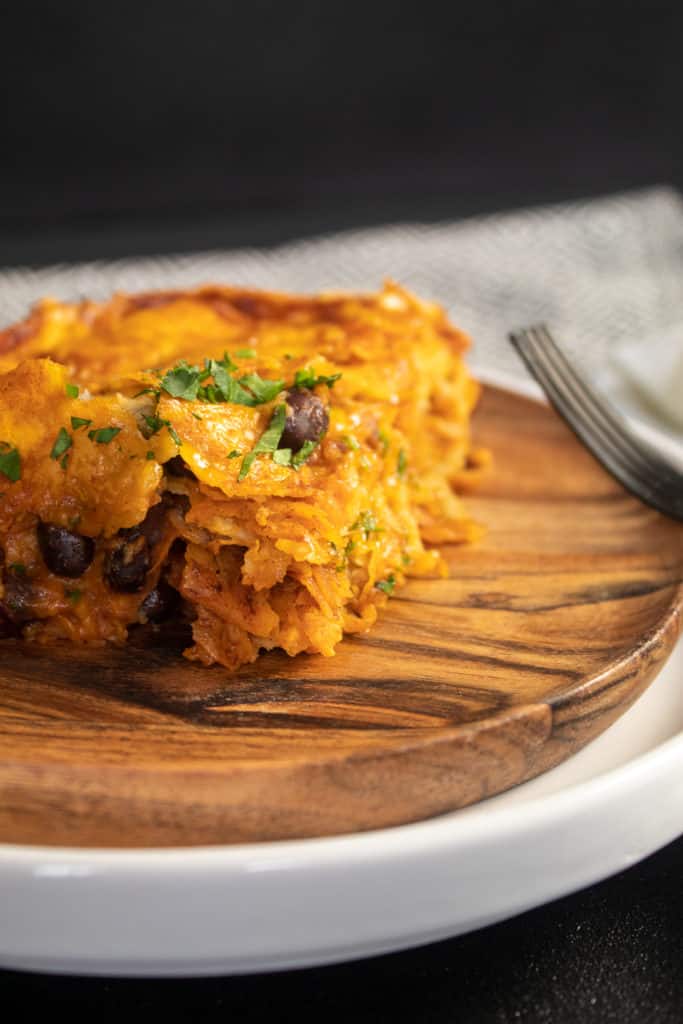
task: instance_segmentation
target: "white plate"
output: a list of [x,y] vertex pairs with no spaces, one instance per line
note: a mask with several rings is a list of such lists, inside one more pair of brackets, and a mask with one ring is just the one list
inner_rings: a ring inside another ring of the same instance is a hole
[[521,912],[626,868],[683,832],[683,646],[680,642],[665,668],[641,699],[608,731],[569,761],[527,784],[475,806],[414,825],[342,837],[226,847],[130,851],[0,846],[0,964],[37,970],[120,975],[193,975],[252,971],[318,964],[395,950],[462,933]]

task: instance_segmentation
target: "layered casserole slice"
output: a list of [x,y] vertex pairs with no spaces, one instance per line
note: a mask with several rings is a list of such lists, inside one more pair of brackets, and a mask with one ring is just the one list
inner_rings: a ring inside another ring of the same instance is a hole
[[224,287],[115,297],[105,304],[43,301],[25,322],[0,333],[0,633],[33,642],[124,643],[130,626],[178,617],[191,622],[194,641],[186,657],[235,669],[265,649],[332,654],[344,633],[367,631],[394,590],[409,576],[438,576],[446,572],[436,544],[469,541],[477,532],[456,493],[482,460],[471,448],[469,421],[479,390],[462,361],[468,338],[449,324],[442,310],[389,283],[379,294],[305,297]]

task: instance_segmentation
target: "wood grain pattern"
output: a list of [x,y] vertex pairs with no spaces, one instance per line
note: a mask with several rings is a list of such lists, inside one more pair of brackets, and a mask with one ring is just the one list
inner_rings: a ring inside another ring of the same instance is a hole
[[671,649],[679,630],[683,571],[683,529],[629,497],[578,444],[551,409],[495,388],[487,388],[476,418],[478,438],[496,452],[496,469],[469,502],[476,516],[489,527],[483,542],[450,550],[452,579],[411,583],[394,598],[370,635],[344,641],[334,659],[271,653],[233,677],[183,661],[178,652],[183,638],[139,633],[125,650],[37,649],[5,641],[0,652],[0,841],[93,846],[132,846],[219,843],[329,834],[413,821],[476,801],[512,786],[560,762],[607,727],[647,687]]

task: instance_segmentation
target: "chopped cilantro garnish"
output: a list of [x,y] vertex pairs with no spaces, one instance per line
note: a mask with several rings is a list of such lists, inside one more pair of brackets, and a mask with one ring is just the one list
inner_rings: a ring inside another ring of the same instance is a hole
[[26,567],[23,563],[16,562],[8,564],[8,569],[13,572],[17,575],[22,576],[26,576]]
[[13,447],[6,442],[0,442],[0,473],[12,482],[17,482],[21,476],[21,463],[20,454],[18,448]]
[[239,383],[242,387],[247,388],[255,398],[257,404],[263,404],[272,401],[283,388],[284,384],[284,380],[268,380],[261,378],[258,374],[254,373],[240,377]]
[[290,448],[278,449],[273,452],[272,459],[276,464],[284,466],[290,466],[294,469],[297,470],[305,463],[312,453],[319,446],[319,441],[315,441],[307,440],[295,455]]
[[73,430],[77,430],[80,428],[84,428],[90,426],[93,420],[84,418],[71,416],[71,425]]
[[228,454],[227,458],[230,459],[234,459],[239,457],[242,453],[235,449],[234,449]]
[[180,437],[169,421],[166,424],[168,432],[172,439],[178,447],[182,446],[182,441]]
[[374,586],[388,595],[392,595],[396,582],[392,573],[386,580],[379,580]]
[[229,375],[228,370],[233,368],[233,364],[226,366],[224,361],[208,360],[205,363],[206,376],[212,376],[215,384],[214,393],[210,400],[215,401],[236,401],[229,397],[233,386],[235,382]]
[[231,371],[236,370],[238,367],[232,360],[227,352],[228,351],[224,351],[223,359],[219,362],[224,366],[226,370]]
[[134,399],[143,395],[150,394],[154,395],[158,398],[160,394],[159,389],[151,387],[147,387],[136,393],[133,397]]
[[390,444],[389,439],[384,431],[380,430],[377,436],[382,445],[382,454],[386,455]]
[[65,472],[68,466],[69,456],[69,452],[65,453],[60,461],[60,466]]
[[73,444],[73,440],[71,436],[64,427],[61,427],[58,433],[50,453],[50,458],[54,460],[60,459],[64,454]]
[[78,398],[79,394],[79,388],[75,385],[68,382],[65,386],[65,391],[67,396],[73,399]]
[[247,359],[251,358],[255,358],[257,354],[255,350],[250,348],[244,348],[236,351],[235,354],[236,358],[243,358]]
[[402,564],[405,566],[409,566],[412,562],[412,558],[408,555],[404,553],[402,556]]
[[273,452],[272,458],[275,463],[282,466],[290,466],[292,463],[292,448],[284,448],[282,449],[278,449]]
[[156,415],[144,415],[145,422],[149,431],[145,436],[150,437],[159,432],[165,426],[176,445],[181,446],[182,441],[169,420],[161,418]]
[[146,453],[146,460],[150,461],[154,460],[155,456],[154,452],[150,450],[149,449]]
[[276,451],[284,429],[286,417],[286,407],[283,403],[275,407],[268,426],[252,450],[243,459],[237,479],[240,481],[245,478],[258,454],[267,453],[272,453]]
[[203,401],[211,403],[218,403],[227,402],[250,406],[258,404],[254,396],[242,386],[242,384],[229,375],[222,363],[217,363],[213,360],[209,360],[210,375],[214,377],[214,384],[205,385],[199,389],[198,398]]
[[370,534],[376,532],[381,532],[374,516],[371,512],[367,511],[362,513],[354,523],[351,528],[352,531],[361,529],[367,539]]
[[315,449],[319,446],[319,440],[307,440],[296,454],[292,456],[291,463],[293,468],[297,469],[306,462]]
[[150,437],[159,432],[164,425],[166,425],[167,421],[162,419],[155,415],[149,415],[145,414],[143,417],[149,432],[148,436]]
[[403,477],[405,474],[407,466],[407,457],[404,449],[400,449],[398,454],[397,465],[397,471],[399,476]]
[[198,367],[189,365],[185,363],[181,363],[169,371],[161,378],[161,388],[173,397],[195,400],[200,386],[200,371]]
[[197,412],[192,412],[192,416],[197,420],[201,422],[202,420],[203,422],[203,417],[196,413]]
[[328,376],[322,375],[316,375],[314,370],[310,368],[306,368],[295,371],[294,387],[299,387],[312,389],[321,384],[326,384],[329,388],[333,387],[335,382],[341,378],[342,374],[339,373]]
[[109,444],[120,432],[122,428],[114,427],[107,427],[92,430],[88,432],[88,438],[92,441],[102,444]]
[[83,592],[81,590],[76,588],[72,589],[65,589],[64,594],[70,602],[75,605],[80,601]]
[[[252,406],[272,401],[283,388],[284,380],[267,380],[254,373],[236,379],[229,374],[238,367],[225,352],[222,360],[205,359],[203,369],[195,365],[190,365],[183,361],[165,373],[161,380],[160,387],[173,397],[192,401],[197,400],[209,403],[227,402]],[[246,358],[256,354],[250,349],[245,349],[236,354]],[[147,388],[137,394],[141,395],[148,393],[159,395],[159,390],[152,388]],[[211,378],[212,382],[204,383]]]
[[356,439],[349,435],[344,435],[342,439],[350,450],[356,451],[361,447]]

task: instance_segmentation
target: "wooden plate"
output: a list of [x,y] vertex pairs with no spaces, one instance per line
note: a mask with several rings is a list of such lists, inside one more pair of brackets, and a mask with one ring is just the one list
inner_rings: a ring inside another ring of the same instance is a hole
[[178,652],[179,639],[138,635],[125,650],[36,649],[5,641],[0,656],[0,841],[85,846],[130,846],[223,843],[323,835],[409,822],[468,804],[515,785],[560,762],[607,727],[647,687],[671,649],[679,630],[683,571],[683,529],[633,499],[608,477],[549,408],[509,392],[487,387],[475,421],[479,440],[496,453],[495,470],[469,502],[474,514],[489,527],[483,542],[450,550],[451,579],[409,583],[393,600],[369,636],[346,639],[333,659],[270,653],[234,677],[185,662]]

